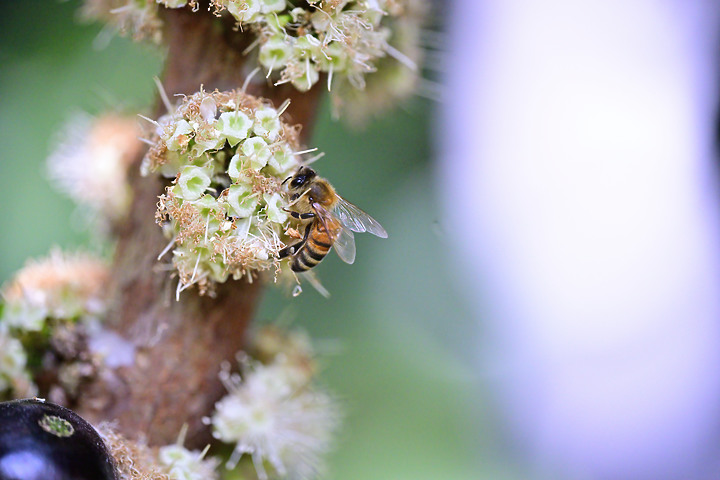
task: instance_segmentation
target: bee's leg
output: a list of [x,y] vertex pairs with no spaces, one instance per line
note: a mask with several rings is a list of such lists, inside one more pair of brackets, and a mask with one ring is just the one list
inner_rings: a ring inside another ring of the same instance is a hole
[[300,241],[292,245],[287,246],[278,252],[278,258],[282,259],[283,258],[294,255],[302,246],[304,243],[304,241]]
[[302,240],[299,241],[294,244],[285,247],[278,252],[278,258],[284,258],[288,256],[294,255],[298,251],[299,251],[306,242],[310,232],[311,226],[312,225],[308,225],[306,229]]
[[300,198],[301,198],[310,191],[310,189],[306,189],[302,194],[296,194],[292,195],[291,200],[292,200],[290,204],[288,204],[288,206],[292,206],[299,202]]
[[283,208],[283,210],[287,212],[292,216],[295,218],[305,220],[311,218],[312,218],[316,215],[313,212],[301,213]]

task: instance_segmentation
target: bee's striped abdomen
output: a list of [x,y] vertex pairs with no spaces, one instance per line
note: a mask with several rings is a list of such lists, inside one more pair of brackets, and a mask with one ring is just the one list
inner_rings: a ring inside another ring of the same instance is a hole
[[330,221],[326,222],[333,235],[329,235],[323,226],[321,222],[316,221],[310,226],[311,230],[306,241],[299,251],[294,255],[291,267],[292,270],[298,272],[306,271],[316,266],[328,254],[341,227],[335,222]]

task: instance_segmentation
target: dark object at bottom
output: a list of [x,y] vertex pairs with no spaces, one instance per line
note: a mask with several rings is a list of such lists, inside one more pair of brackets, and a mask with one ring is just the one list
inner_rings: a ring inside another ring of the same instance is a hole
[[0,480],[116,480],[111,458],[101,438],[91,425],[69,409],[54,404],[32,399],[0,402]]

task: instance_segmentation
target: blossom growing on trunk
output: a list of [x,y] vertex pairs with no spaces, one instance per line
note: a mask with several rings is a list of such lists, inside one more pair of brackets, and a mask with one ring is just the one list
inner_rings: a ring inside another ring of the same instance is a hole
[[55,250],[47,257],[39,260],[29,261],[1,291],[4,307],[0,316],[0,322],[10,328],[23,331],[38,331],[44,328],[47,319],[55,319],[76,320],[82,317],[99,316],[105,310],[104,292],[109,273],[105,262],[89,254],[70,254]]
[[293,221],[285,208],[287,203],[282,193],[282,182],[300,166],[298,130],[282,121],[281,116],[287,103],[277,110],[266,101],[236,90],[227,92],[199,92],[185,99],[179,107],[158,120],[155,137],[142,167],[144,173],[157,172],[174,180],[158,201],[157,219],[171,238],[172,262],[179,275],[178,292],[196,283],[203,294],[217,282],[224,282],[230,277],[237,279],[244,277],[253,280],[258,272],[269,270],[280,271],[279,251],[291,240],[288,231]]
[[130,199],[127,177],[129,167],[139,154],[143,143],[138,139],[140,132],[137,118],[113,114],[107,114],[96,117],[79,112],[73,116],[57,136],[57,146],[48,159],[47,164],[51,184],[76,202],[100,222],[100,227],[107,228],[109,223],[116,221],[126,212]]
[[[255,36],[244,53],[275,85],[290,83],[300,91],[307,91],[320,81],[325,82],[338,114],[348,115],[351,123],[358,123],[377,106],[382,112],[414,92],[419,76],[418,65],[421,59],[419,44],[420,31],[424,22],[428,2],[420,0],[211,0],[208,7],[216,16],[229,20],[226,25],[234,24],[239,34]],[[160,44],[162,35],[162,21],[159,9],[185,8],[197,14],[205,14],[196,0],[86,0],[84,10],[85,17],[99,19],[115,25],[117,29],[138,39],[150,39]],[[368,83],[373,86],[370,98],[363,95]],[[346,101],[347,94],[358,99]]]
[[206,420],[213,426],[213,437],[236,446],[228,464],[231,469],[245,454],[251,459],[260,480],[273,477],[301,480],[317,478],[325,469],[323,457],[331,448],[340,417],[339,408],[333,397],[314,384],[315,367],[314,354],[305,335],[298,332],[285,332],[275,327],[265,327],[256,333],[254,345],[249,349],[265,359],[266,364],[244,355],[239,356],[241,373],[231,373],[229,365],[225,365],[220,376],[229,393],[216,404],[213,416]]
[[215,480],[219,477],[217,469],[219,462],[216,458],[206,456],[208,449],[201,451],[189,450],[182,445],[184,432],[180,432],[178,443],[157,447],[151,447],[143,443],[131,440],[116,432],[111,424],[103,423],[98,426],[99,432],[113,459],[118,480]]

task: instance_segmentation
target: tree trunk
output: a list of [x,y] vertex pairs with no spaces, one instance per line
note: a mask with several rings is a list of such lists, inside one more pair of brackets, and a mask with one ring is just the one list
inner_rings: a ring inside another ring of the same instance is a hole
[[[134,197],[128,216],[118,228],[118,242],[110,289],[112,301],[107,326],[132,343],[136,349],[135,364],[109,371],[85,389],[77,407],[79,413],[93,423],[116,420],[119,432],[130,438],[146,438],[151,446],[174,443],[183,424],[189,425],[186,447],[202,447],[210,438],[208,429],[201,417],[211,415],[214,404],[226,391],[217,377],[221,362],[234,359],[235,353],[243,347],[244,334],[260,296],[261,282],[229,281],[216,287],[216,296],[199,296],[194,288],[184,291],[177,302],[174,297],[176,278],[165,268],[167,257],[158,263],[157,256],[167,243],[155,221],[156,202],[168,183],[157,176],[141,177],[136,167],[130,181]],[[231,19],[216,17],[202,7],[195,13],[186,8],[165,10],[165,38],[169,48],[162,84],[173,102],[173,94],[191,94],[203,87],[206,91],[235,89],[242,87],[246,75],[255,67],[246,65],[247,57],[242,53],[253,39],[252,33],[234,31]],[[247,93],[271,99],[276,107],[287,98],[292,99],[285,120],[303,125],[302,141],[307,142],[320,96],[320,81],[310,92],[300,93],[288,84],[276,87],[265,81],[248,86]],[[164,114],[164,106],[158,101],[157,116]]]

